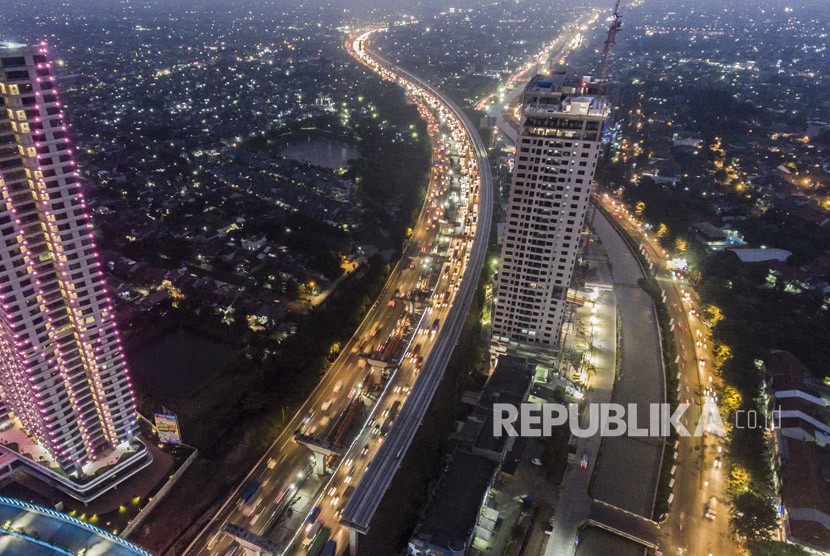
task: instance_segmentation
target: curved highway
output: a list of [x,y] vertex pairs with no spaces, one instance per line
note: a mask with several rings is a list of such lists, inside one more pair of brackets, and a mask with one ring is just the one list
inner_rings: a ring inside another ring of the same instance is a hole
[[353,530],[362,533],[367,532],[372,519],[419,427],[441,380],[472,303],[486,255],[492,221],[493,203],[492,177],[485,147],[473,124],[462,110],[451,100],[412,73],[396,66],[365,45],[372,30],[353,39],[351,52],[366,65],[388,78],[395,80],[412,94],[422,95],[441,112],[460,123],[472,147],[475,164],[478,169],[478,197],[476,201],[477,218],[472,231],[474,238],[460,288],[448,313],[445,323],[425,364],[423,371],[387,440],[382,445],[343,511],[341,522]]
[[[275,553],[308,553],[309,516],[320,536],[331,535],[340,554],[348,542],[348,530],[338,523],[349,498],[355,493],[370,461],[385,461],[379,451],[406,438],[413,425],[412,416],[421,413],[437,386],[473,298],[485,256],[492,217],[492,179],[484,145],[468,118],[450,101],[413,76],[405,72],[408,92],[426,121],[433,150],[433,167],[424,205],[405,252],[369,313],[309,398],[246,477],[222,503],[210,509],[198,524],[199,531],[185,553],[227,556],[243,553],[239,535],[256,540]],[[311,449],[295,440],[295,431],[322,442],[338,444],[335,456],[327,459],[323,476],[315,474]]]

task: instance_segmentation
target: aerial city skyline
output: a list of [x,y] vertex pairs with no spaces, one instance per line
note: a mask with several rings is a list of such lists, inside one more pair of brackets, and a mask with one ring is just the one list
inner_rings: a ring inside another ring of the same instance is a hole
[[822,0],[755,0],[728,6],[713,1],[437,2],[156,1],[69,0],[34,6],[9,2],[0,27],[0,554],[228,555],[619,555],[756,556],[830,553],[830,366],[830,54],[825,47],[830,18]]

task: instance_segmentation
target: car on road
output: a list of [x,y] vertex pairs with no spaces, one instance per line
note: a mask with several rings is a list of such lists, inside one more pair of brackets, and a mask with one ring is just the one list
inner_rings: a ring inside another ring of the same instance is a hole
[[303,547],[306,547],[312,544],[323,527],[322,521],[317,520],[305,528],[306,533],[305,537],[302,542]]
[[221,530],[216,530],[212,537],[210,539],[207,545],[207,549],[212,550],[219,538],[223,535],[223,531],[220,529]]
[[350,467],[347,473],[347,476],[344,481],[345,484],[349,484],[356,469],[356,465],[350,464]]
[[247,503],[253,499],[260,489],[261,483],[258,479],[254,479],[254,480],[250,482],[242,492],[240,496],[240,502]]
[[555,514],[556,508],[552,506],[551,511],[551,515],[548,521],[548,525],[545,527],[544,532],[547,535],[551,535],[552,533],[555,522]]
[[587,469],[588,467],[588,455],[584,453],[580,461],[580,468],[583,469]]
[[716,517],[717,513],[717,504],[718,502],[716,497],[712,496],[709,500],[705,506],[704,518],[710,521],[714,521]]
[[333,540],[329,540],[325,545],[321,551],[317,556],[335,556],[337,549],[337,543]]
[[535,457],[531,459],[531,463],[534,465],[539,466],[543,465],[541,459]]

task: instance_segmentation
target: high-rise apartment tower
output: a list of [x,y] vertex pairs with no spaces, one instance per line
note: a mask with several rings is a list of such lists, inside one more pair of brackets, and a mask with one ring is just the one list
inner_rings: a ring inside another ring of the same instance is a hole
[[0,45],[0,187],[0,397],[27,434],[48,451],[64,471],[72,473],[115,446],[135,438],[137,430],[135,401],[114,319],[112,303],[107,294],[93,234],[46,45],[17,47]]
[[590,200],[592,181],[600,153],[602,128],[609,112],[605,96],[595,95],[596,85],[587,78],[570,78],[561,73],[550,76],[534,76],[523,93],[520,134],[517,143],[498,275],[494,290],[493,343],[557,348],[565,314],[566,298],[577,257],[580,235]]

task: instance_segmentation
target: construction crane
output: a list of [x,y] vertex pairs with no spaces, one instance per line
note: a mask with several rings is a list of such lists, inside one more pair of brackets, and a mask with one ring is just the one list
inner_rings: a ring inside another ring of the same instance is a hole
[[616,36],[622,26],[621,16],[619,10],[620,0],[616,0],[614,8],[613,17],[604,46],[603,56],[602,57],[599,78],[599,93],[603,94],[606,88],[608,79],[608,74],[610,58],[614,48],[616,40]]

